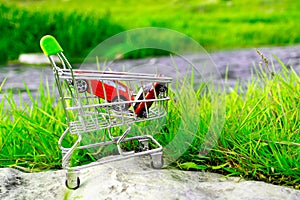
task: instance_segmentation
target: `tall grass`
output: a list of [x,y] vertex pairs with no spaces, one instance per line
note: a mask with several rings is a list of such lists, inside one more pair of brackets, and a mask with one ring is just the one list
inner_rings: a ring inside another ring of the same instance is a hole
[[1,112],[0,127],[0,132],[1,136],[0,143],[0,167],[14,167],[28,171],[36,169],[42,170],[44,169],[59,168],[61,164],[60,157],[60,152],[57,143],[58,138],[66,125],[65,122],[65,118],[61,110],[61,106],[56,104],[54,95],[50,91],[48,85],[40,84],[38,97],[33,97],[27,86],[25,86],[31,101],[30,103],[23,103],[21,95],[20,96],[20,104],[17,104],[14,100],[12,91],[5,92],[6,98],[1,100],[0,114]]
[[[200,145],[195,140],[190,149],[178,162],[178,166],[183,169],[196,170],[205,170],[217,172],[230,176],[240,176],[244,178],[255,180],[261,180],[269,183],[292,186],[299,189],[300,187],[300,139],[299,135],[300,119],[300,106],[299,102],[300,94],[300,79],[299,74],[292,70],[288,70],[283,64],[280,72],[274,73],[273,70],[266,73],[263,67],[259,72],[261,78],[249,82],[246,91],[236,85],[226,96],[226,121],[217,146],[211,150],[209,154],[205,156],[200,155]],[[206,113],[206,108],[201,111]],[[206,101],[206,99],[202,99],[199,101]],[[198,134],[202,135],[201,130]]]
[[[255,79],[248,83],[246,91],[238,85],[226,94],[226,120],[221,134],[217,144],[207,155],[203,156],[200,152],[202,143],[210,123],[211,117],[211,94],[204,91],[196,91],[199,104],[200,120],[197,130],[191,133],[195,138],[186,152],[174,162],[175,166],[181,169],[192,170],[203,170],[221,173],[228,176],[240,176],[247,179],[264,181],[275,184],[292,186],[299,189],[300,185],[300,148],[299,125],[300,111],[299,106],[300,92],[300,79],[299,74],[283,65],[280,72],[270,73],[260,69],[261,78]],[[56,104],[55,94],[49,89],[48,83],[41,83],[37,97],[33,97],[27,88],[27,92],[31,99],[30,105],[17,106],[10,92],[6,92],[7,98],[1,101],[0,110],[0,167],[14,167],[29,171],[61,168],[61,155],[57,143],[59,137],[66,127],[64,112],[60,104]],[[167,120],[167,126],[156,137],[164,146],[171,142],[178,130],[182,111],[178,101],[171,100]],[[81,152],[74,158],[82,163],[91,161],[92,156]],[[69,137],[64,142],[64,146],[70,144],[75,138]],[[4,107],[5,100],[9,104],[10,110]],[[217,93],[214,95],[225,95]]]
[[4,62],[7,60],[15,60],[22,53],[40,52],[39,41],[41,37],[48,34],[53,35],[61,42],[62,47],[69,50],[65,54],[72,58],[79,58],[78,62],[88,54],[91,49],[105,39],[124,30],[121,26],[110,22],[109,16],[100,16],[96,13],[79,13],[75,12],[53,11],[46,8],[38,10],[24,9],[12,5],[0,4],[0,23],[1,27],[0,38],[0,62]]

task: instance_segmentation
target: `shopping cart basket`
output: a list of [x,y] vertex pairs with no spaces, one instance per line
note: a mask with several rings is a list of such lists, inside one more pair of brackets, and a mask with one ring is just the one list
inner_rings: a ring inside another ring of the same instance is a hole
[[[41,48],[52,64],[54,76],[62,104],[65,111],[68,127],[61,136],[58,142],[59,146],[62,151],[62,167],[67,170],[66,177],[66,186],[70,189],[76,189],[80,186],[79,170],[85,168],[109,162],[142,155],[150,155],[151,161],[150,163],[153,168],[159,168],[163,167],[163,155],[162,146],[150,135],[129,136],[128,134],[133,123],[144,122],[150,120],[159,119],[166,116],[169,97],[168,94],[168,86],[173,79],[160,75],[150,74],[117,72],[107,71],[85,70],[73,69],[63,53],[63,51],[59,44],[53,36],[45,35],[40,42]],[[104,157],[88,164],[72,167],[70,161],[75,150],[80,150],[98,147],[106,147],[110,145],[115,145],[117,150],[117,155]],[[96,131],[103,133],[104,137],[98,137],[99,141],[88,144],[81,144],[83,136],[87,134],[93,135]],[[78,139],[68,148],[62,145],[65,137],[76,133]],[[138,145],[138,150],[129,150],[122,147],[123,143],[135,141]],[[126,130],[118,134],[112,133],[117,127],[125,127]],[[60,62],[56,63],[54,59],[55,55],[59,58]]]

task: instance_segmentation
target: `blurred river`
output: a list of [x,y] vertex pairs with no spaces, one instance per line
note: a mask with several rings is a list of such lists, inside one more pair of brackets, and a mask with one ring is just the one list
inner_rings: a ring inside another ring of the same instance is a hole
[[[251,79],[251,73],[256,65],[257,67],[262,60],[254,48],[252,49],[245,49],[230,51],[222,51],[209,54],[210,60],[214,63],[219,74],[215,81],[227,86],[234,86],[234,85],[238,79],[242,85]],[[30,101],[24,84],[26,84],[34,97],[35,97],[41,81],[46,82],[47,79],[51,87],[53,84],[53,77],[51,65],[42,67],[14,64],[15,65],[4,66],[0,67],[0,86],[6,77],[7,78],[0,94],[0,102],[5,96],[5,91],[12,90],[14,94],[14,98],[17,103],[19,103],[19,92],[21,95],[24,102]],[[145,72],[153,66],[155,66],[159,69],[159,73],[170,75],[170,69],[167,67],[158,67],[161,66],[174,66],[174,60],[178,69],[179,73],[184,73],[189,69],[185,68],[187,60],[196,65],[199,63],[203,62],[203,56],[199,55],[190,55],[185,56],[185,60],[178,57],[171,59],[168,57],[160,57],[135,60],[122,60],[114,63],[114,71],[125,69],[126,71],[141,72],[139,71]],[[293,66],[296,72],[300,72],[300,45],[295,46],[264,48],[258,48],[270,62],[274,62],[275,70],[280,70],[280,65],[276,60],[274,56],[275,55],[288,67]],[[81,68],[91,68],[96,69],[96,65],[91,64],[82,66]],[[228,68],[228,80],[224,83],[224,78],[226,75],[226,68]],[[195,80],[200,81],[201,79],[200,74],[196,74]]]

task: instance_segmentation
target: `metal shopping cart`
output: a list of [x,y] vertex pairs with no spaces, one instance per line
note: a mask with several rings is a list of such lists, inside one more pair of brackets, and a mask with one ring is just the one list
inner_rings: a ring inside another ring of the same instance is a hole
[[[70,189],[76,189],[80,186],[79,170],[85,168],[109,162],[142,155],[150,155],[151,161],[150,163],[153,168],[163,168],[163,155],[162,146],[150,135],[129,136],[129,132],[133,123],[144,122],[156,119],[160,119],[166,116],[169,98],[168,93],[168,86],[172,79],[161,75],[107,71],[85,70],[73,69],[63,53],[63,51],[59,44],[53,36],[47,35],[41,39],[40,44],[44,53],[49,59],[52,65],[56,83],[62,104],[65,111],[68,127],[61,136],[58,142],[59,146],[62,151],[62,167],[67,170],[66,177],[66,186]],[[71,167],[70,161],[75,150],[80,150],[99,147],[105,147],[111,145],[115,145],[117,150],[117,155],[109,156],[102,158],[88,164]],[[99,141],[88,144],[82,144],[82,137],[89,134],[93,135],[96,131],[104,134],[98,138]],[[74,134],[78,136],[77,140],[68,148],[61,145],[66,137]],[[137,143],[138,148],[131,150],[122,146],[124,143],[133,141]],[[120,133],[113,133],[116,128],[125,126],[125,130]],[[55,63],[54,56],[58,57],[61,62]]]

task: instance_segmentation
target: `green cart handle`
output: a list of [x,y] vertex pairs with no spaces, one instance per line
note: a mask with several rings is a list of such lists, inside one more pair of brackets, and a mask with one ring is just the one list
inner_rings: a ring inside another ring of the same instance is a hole
[[46,35],[42,37],[40,41],[40,46],[43,52],[46,56],[55,55],[55,54],[63,52],[63,50],[57,41],[53,36],[49,35]]

